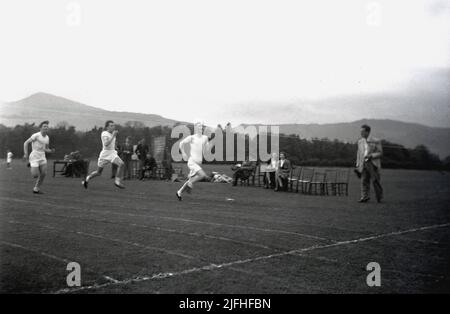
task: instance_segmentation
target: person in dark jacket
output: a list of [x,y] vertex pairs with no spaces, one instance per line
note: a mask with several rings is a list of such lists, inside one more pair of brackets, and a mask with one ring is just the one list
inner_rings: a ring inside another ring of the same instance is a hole
[[131,163],[133,152],[133,147],[131,139],[132,138],[128,136],[125,141],[125,142],[121,147],[119,154],[124,163],[124,179],[131,179]]
[[247,160],[242,163],[241,165],[239,164],[232,167],[233,172],[234,170],[233,177],[233,186],[236,186],[239,179],[243,180],[247,180],[253,173],[256,166],[255,164],[247,159]]
[[145,139],[144,138],[140,140],[136,148],[136,151],[135,151],[139,161],[139,169],[141,174],[140,179],[141,181],[144,177],[144,164],[146,157],[150,150],[149,151],[149,147],[146,143]]
[[290,161],[286,158],[286,154],[282,151],[280,154],[280,159],[278,163],[278,167],[276,173],[276,186],[275,191],[284,190],[286,190],[288,185],[288,179],[292,169]]
[[152,178],[153,176],[153,179],[156,175],[156,171],[157,165],[155,158],[149,153],[147,153],[145,160],[144,158],[143,166],[141,172],[140,180],[143,180],[145,176],[145,172],[148,171],[150,172]]

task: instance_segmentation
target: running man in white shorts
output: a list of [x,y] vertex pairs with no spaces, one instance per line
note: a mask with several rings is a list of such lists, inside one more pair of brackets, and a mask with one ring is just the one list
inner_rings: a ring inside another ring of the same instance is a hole
[[[208,177],[204,171],[201,167],[203,156],[204,151],[209,148],[209,143],[207,135],[203,135],[203,122],[195,122],[194,127],[194,134],[187,137],[180,142],[180,149],[182,153],[183,159],[188,161],[187,165],[190,171],[188,177],[188,179],[183,185],[176,193],[178,200],[182,201],[182,194],[186,189],[189,194],[193,186],[193,184],[207,177]],[[185,150],[185,145],[190,144],[190,154],[188,157]]]
[[[49,144],[48,127],[49,121],[44,121],[39,124],[40,132],[34,133],[29,139],[24,142],[24,157],[25,161],[28,158],[33,178],[37,179],[35,185],[33,189],[33,194],[43,194],[40,189],[41,186],[45,178],[47,171],[47,164],[46,153],[52,153],[56,150],[49,148]],[[28,157],[28,146],[31,142],[32,148],[32,152]]]
[[115,181],[114,183],[116,187],[123,189],[125,188],[121,181],[122,172],[124,163],[118,155],[116,149],[116,139],[118,132],[115,128],[114,121],[108,120],[105,124],[105,131],[102,132],[101,137],[103,147],[98,159],[98,169],[88,175],[84,181],[82,181],[82,184],[87,190],[88,186],[88,182],[93,178],[101,175],[105,166],[109,164],[114,164],[118,166],[117,172],[115,177]]

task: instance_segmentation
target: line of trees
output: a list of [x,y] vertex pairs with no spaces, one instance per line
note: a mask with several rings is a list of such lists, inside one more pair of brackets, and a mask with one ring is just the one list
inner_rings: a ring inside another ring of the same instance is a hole
[[[337,140],[321,139],[302,139],[295,135],[286,135],[280,134],[280,150],[284,151],[292,162],[297,165],[336,167],[354,167],[357,147],[355,143],[345,143]],[[63,158],[66,154],[78,150],[84,158],[97,158],[101,145],[100,135],[103,129],[95,127],[87,132],[78,131],[67,123],[63,122],[50,129],[50,146],[57,150],[50,158]],[[437,155],[430,152],[426,146],[420,145],[413,149],[406,148],[399,144],[383,141],[384,155],[382,161],[383,167],[390,168],[423,169],[450,170],[450,156],[441,161]],[[38,131],[38,127],[34,124],[17,125],[13,127],[7,127],[0,124],[0,154],[6,158],[6,153],[9,148],[17,158],[23,155],[23,142],[33,134]],[[134,145],[144,137],[149,145],[153,137],[165,135],[168,141],[166,145],[170,148],[179,139],[171,139],[171,128],[159,126],[150,128],[139,122],[129,122],[117,126],[119,131],[118,143],[123,143],[126,137],[131,136]],[[237,140],[235,140],[235,155],[237,151]],[[225,140],[224,142],[224,157],[226,153]],[[189,126],[192,132],[194,127]],[[248,144],[248,137],[245,142]],[[248,145],[246,147],[248,153]]]

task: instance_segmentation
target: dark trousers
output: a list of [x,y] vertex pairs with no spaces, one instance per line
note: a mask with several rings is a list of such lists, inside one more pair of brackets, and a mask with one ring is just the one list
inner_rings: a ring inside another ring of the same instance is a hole
[[124,179],[131,179],[132,174],[131,165],[131,159],[129,158],[124,158]]
[[361,176],[361,198],[368,198],[370,195],[370,181],[372,181],[374,187],[376,198],[380,201],[383,197],[383,190],[381,185],[379,168],[375,167],[371,161],[364,163],[364,167]]
[[250,170],[246,169],[239,169],[235,171],[233,175],[233,185],[237,185],[237,183],[239,179],[243,180],[247,180],[250,176],[251,174]]

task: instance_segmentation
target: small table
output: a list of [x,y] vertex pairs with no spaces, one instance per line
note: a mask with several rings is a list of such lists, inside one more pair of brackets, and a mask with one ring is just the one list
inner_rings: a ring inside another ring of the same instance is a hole
[[[58,173],[64,173],[66,168],[69,163],[71,163],[70,161],[62,160],[55,160],[53,163],[53,177],[55,177],[55,174]],[[55,167],[58,165],[62,165],[62,167],[58,169]]]

